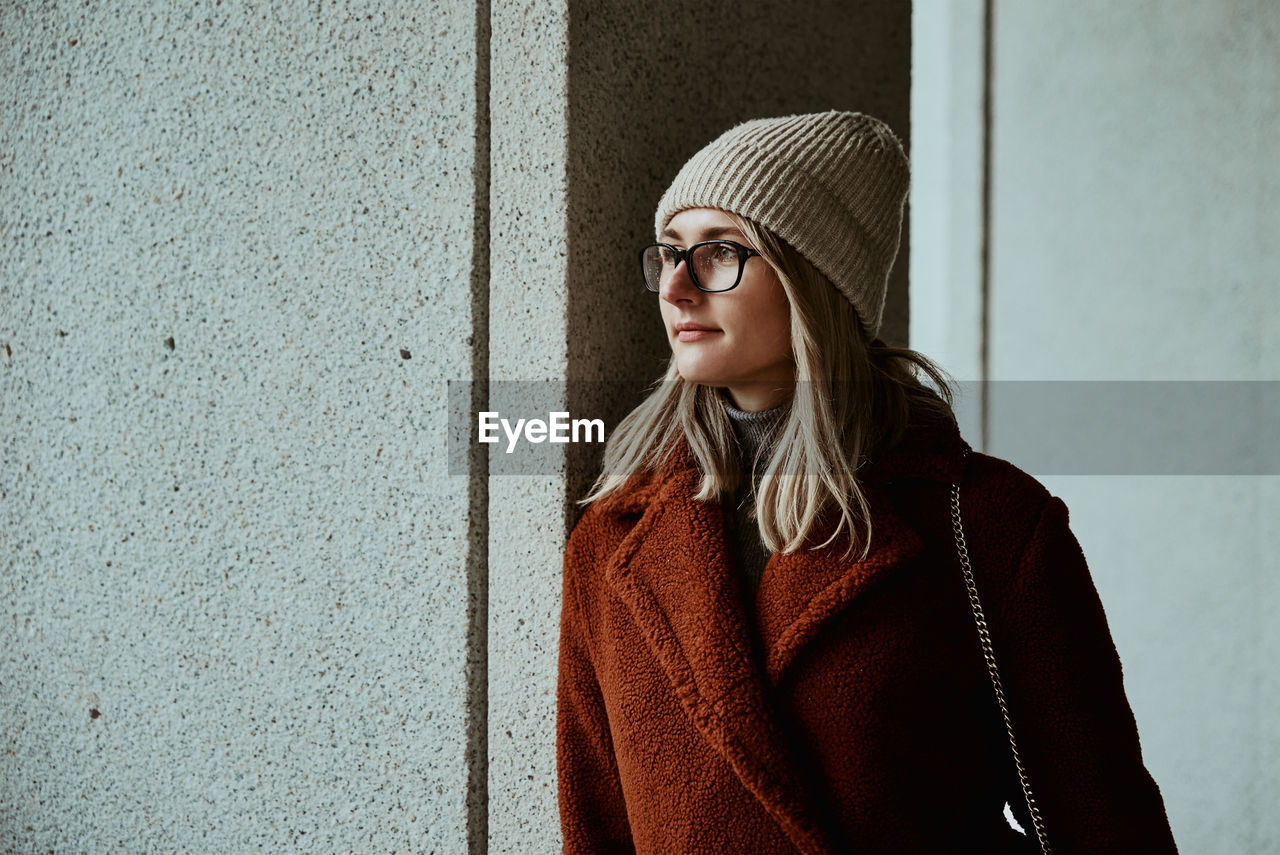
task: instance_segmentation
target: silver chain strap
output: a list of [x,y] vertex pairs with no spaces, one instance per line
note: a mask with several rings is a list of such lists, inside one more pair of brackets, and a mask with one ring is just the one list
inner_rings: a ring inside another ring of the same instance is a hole
[[1052,855],[1039,808],[1033,796],[1029,779],[1024,767],[1016,744],[1012,722],[1005,697],[988,629],[971,565],[961,520],[960,503],[960,485],[954,482],[951,486],[951,513],[957,549],[965,579],[972,611],[990,678],[1004,722],[1010,746],[1023,793],[1043,855]]

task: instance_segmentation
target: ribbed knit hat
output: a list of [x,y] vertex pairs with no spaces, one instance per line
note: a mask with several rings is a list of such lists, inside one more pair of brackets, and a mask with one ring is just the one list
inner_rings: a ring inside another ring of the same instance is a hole
[[752,220],[784,239],[820,271],[850,300],[870,338],[875,338],[881,324],[889,274],[898,250],[909,175],[908,161],[897,138],[884,122],[862,113],[833,111],[748,121],[733,127],[696,154],[684,165],[658,204],[654,228],[659,237],[674,214],[689,208],[704,207],[726,210]]

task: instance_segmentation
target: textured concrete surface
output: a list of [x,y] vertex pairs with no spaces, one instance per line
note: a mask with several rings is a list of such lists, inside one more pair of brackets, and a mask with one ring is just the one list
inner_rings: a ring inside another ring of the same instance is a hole
[[[993,369],[1002,377],[1040,379],[1049,365],[1055,376],[1064,378],[1189,379],[1280,379],[1280,306],[1275,285],[1280,262],[1280,176],[1273,143],[1280,128],[1280,93],[1275,84],[1280,66],[1280,11],[1268,0],[1234,0],[1213,4],[1144,2],[1007,4],[998,10],[995,38],[993,325],[1004,331],[992,345]],[[1064,329],[1089,329],[1088,346],[1058,332]],[[1032,343],[1042,358],[1025,359]]]
[[[498,380],[558,381],[566,375],[566,314],[568,307],[566,158],[568,33],[566,4],[523,0],[493,5],[491,52],[491,119],[490,376]],[[563,463],[553,461],[546,476],[492,476],[489,487],[489,851],[496,853],[552,853],[561,849],[555,766],[555,691],[559,629],[560,572],[566,522]],[[545,416],[544,411],[520,412],[521,416]],[[554,456],[563,461],[562,446],[554,446]]]
[[0,851],[465,852],[464,681],[466,483],[444,478],[444,381],[469,375],[469,291],[474,123],[474,9],[446,3],[142,3],[5,3],[0,14],[0,419],[4,422],[0,483]]
[[[1280,133],[1280,13],[1266,0],[1106,3],[996,3],[994,28],[990,333],[992,379],[1280,380],[1280,244],[1280,176],[1273,143]],[[1276,519],[1280,514],[1280,487],[1274,477],[1045,477],[1044,482],[1067,502],[1111,622],[1149,766],[1163,790],[1176,838],[1183,852],[1279,852],[1280,823],[1271,807],[1280,778],[1280,724],[1268,711],[1280,704],[1280,682],[1272,665],[1280,646],[1274,615],[1280,604]],[[929,120],[958,140],[982,132],[970,98],[937,88],[971,76],[980,53],[966,47],[946,58],[917,56],[917,67],[954,66],[954,75],[917,75],[916,110],[929,100],[949,115],[915,119],[919,136]],[[913,345],[960,343],[960,353],[976,338],[913,283]],[[955,167],[955,152],[917,138],[916,178],[930,174],[953,205],[973,197],[966,166]],[[956,219],[916,238],[920,253],[978,251],[970,225]],[[972,44],[971,18],[917,23],[944,44]],[[989,450],[1000,455],[1001,425],[996,423]],[[939,259],[925,257],[912,270],[934,270]]]

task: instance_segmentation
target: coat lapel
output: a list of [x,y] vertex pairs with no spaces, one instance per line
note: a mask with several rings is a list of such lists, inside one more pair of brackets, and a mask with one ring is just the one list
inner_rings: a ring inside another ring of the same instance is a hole
[[[873,522],[870,548],[865,558],[859,558],[860,550],[846,556],[850,542],[847,530],[825,548],[814,549],[826,536],[816,537],[795,553],[774,553],[766,567],[754,603],[754,621],[765,651],[764,670],[771,688],[778,686],[790,665],[828,622],[852,607],[876,582],[910,565],[923,551],[923,541],[895,509],[885,488],[888,482],[902,480],[925,480],[948,484],[962,480],[968,448],[954,420],[920,411],[894,447],[878,456],[859,477]],[[830,533],[837,519],[832,512],[815,530]]]
[[720,504],[695,502],[698,475],[696,468],[679,465],[664,478],[642,516],[614,554],[605,571],[606,580],[623,600],[674,688],[684,710],[711,746],[725,759],[746,788],[758,798],[802,853],[828,853],[832,848],[812,813],[805,786],[768,700],[758,663],[752,654],[746,614],[728,550],[724,520]]
[[[883,492],[869,483],[864,488],[874,522],[870,550],[864,559],[858,549],[848,555],[850,540],[846,532],[826,547],[814,549],[822,540],[817,538],[797,552],[773,554],[765,569],[754,602],[754,621],[765,653],[764,671],[771,687],[777,687],[786,671],[827,622],[854,606],[856,601],[880,579],[908,565],[922,552],[923,542],[894,509]],[[830,531],[835,519],[829,516],[820,531]]]

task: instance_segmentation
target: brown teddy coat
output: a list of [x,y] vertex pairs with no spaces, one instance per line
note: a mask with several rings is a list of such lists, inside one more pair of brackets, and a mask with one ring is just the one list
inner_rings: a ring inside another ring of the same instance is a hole
[[745,594],[728,548],[721,505],[693,501],[700,472],[685,448],[660,474],[636,477],[624,490],[588,507],[569,538],[564,560],[557,717],[559,800],[566,853],[670,853],[1035,852],[1036,842],[1011,830],[1001,811],[1008,801],[1028,834],[1031,828],[973,624],[949,515],[949,484],[960,479],[964,527],[1022,756],[1055,852],[1175,852],[1160,792],[1143,764],[1135,722],[1123,688],[1121,667],[1099,599],[1062,501],[1008,462],[969,451],[953,422],[915,424],[896,448],[873,463],[863,478],[874,521],[871,551],[865,560],[844,559],[845,538],[821,550],[772,555],[754,598]]

